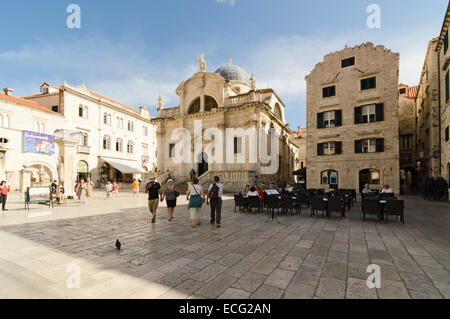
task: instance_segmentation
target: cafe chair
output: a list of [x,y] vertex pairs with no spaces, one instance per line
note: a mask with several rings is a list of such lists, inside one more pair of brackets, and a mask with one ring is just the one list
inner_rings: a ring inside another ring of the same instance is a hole
[[363,221],[365,221],[366,215],[377,215],[378,219],[378,221],[380,221],[382,216],[380,200],[374,196],[376,198],[365,198],[362,205],[362,213]]
[[315,216],[315,212],[318,211],[322,211],[322,212],[325,217],[327,210],[327,202],[325,201],[323,196],[316,196],[311,199],[311,217]]
[[234,210],[236,213],[236,207],[239,207],[240,212],[242,209],[243,211],[244,203],[244,199],[242,195],[234,195],[234,201],[235,205]]
[[328,203],[328,211],[331,216],[333,215],[333,212],[336,212],[340,214],[341,218],[345,218],[345,203],[343,198],[335,196],[336,197],[329,198]]
[[387,223],[388,221],[388,216],[396,216],[396,221],[399,216],[400,218],[402,223],[405,224],[404,217],[404,200],[389,200],[386,202],[385,209],[385,218]]

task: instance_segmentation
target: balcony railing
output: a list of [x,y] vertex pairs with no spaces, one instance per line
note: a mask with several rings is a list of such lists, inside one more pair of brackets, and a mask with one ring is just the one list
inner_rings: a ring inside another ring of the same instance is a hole
[[57,141],[64,141],[80,143],[81,142],[82,134],[82,133],[78,131],[62,130],[56,130],[54,134],[56,142]]
[[82,145],[78,145],[77,148],[77,152],[83,154],[90,154],[90,147],[88,146]]

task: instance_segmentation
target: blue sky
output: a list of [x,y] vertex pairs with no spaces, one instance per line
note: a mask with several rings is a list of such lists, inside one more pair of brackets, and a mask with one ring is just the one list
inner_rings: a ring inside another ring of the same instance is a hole
[[[382,44],[399,53],[401,58],[400,81],[413,85],[417,83],[424,60],[428,41],[439,34],[448,2],[444,0],[425,1],[393,0],[317,0],[313,1],[293,0],[127,0],[48,0],[34,1],[17,0],[4,3],[0,12],[0,28],[3,38],[0,44],[0,87],[13,87],[16,97],[38,92],[41,83],[45,81],[58,85],[64,81],[74,85],[86,84],[89,88],[134,107],[147,106],[155,116],[158,93],[163,96],[167,107],[179,105],[175,91],[178,84],[198,71],[197,55],[204,52],[209,72],[213,72],[231,57],[234,63],[255,74],[258,88],[273,87],[285,102],[287,118],[292,128],[306,125],[305,76],[327,53],[341,49],[347,44],[351,46],[369,41],[375,44]],[[74,2],[81,7],[81,29],[68,29],[66,7]],[[369,14],[365,9],[373,2],[381,7],[381,29],[369,29],[365,23]]]

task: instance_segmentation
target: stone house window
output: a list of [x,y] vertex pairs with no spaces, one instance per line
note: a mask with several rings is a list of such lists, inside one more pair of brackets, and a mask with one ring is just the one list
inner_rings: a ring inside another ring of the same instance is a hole
[[322,94],[323,98],[325,98],[332,97],[336,95],[336,86],[333,85],[333,86],[326,87],[322,89]]
[[116,151],[119,152],[123,152],[123,140],[121,138],[117,138],[116,143]]
[[355,124],[361,124],[377,122],[384,121],[384,106],[383,102],[378,104],[374,104],[366,105],[358,107],[355,108],[354,116]]
[[446,103],[448,103],[450,99],[450,76],[449,71],[447,71],[445,79],[445,85],[446,99]]
[[448,40],[449,41],[448,31],[447,31],[444,37],[444,55],[446,54],[448,49],[449,44]]
[[143,126],[143,136],[148,136],[148,127],[147,126]]
[[375,153],[384,152],[384,138],[371,138],[369,139],[356,140],[355,142],[355,153]]
[[401,150],[403,151],[407,151],[412,150],[412,136],[410,135],[406,136],[401,136]]
[[80,105],[79,108],[79,112],[78,110],[79,117],[86,119],[88,119],[88,108],[89,107]]
[[134,122],[132,121],[128,121],[127,127],[128,131],[133,132],[134,132]]
[[324,142],[326,143],[322,143],[318,144],[317,148],[317,152],[318,156],[327,155],[337,155],[342,154],[342,142]]
[[106,150],[110,150],[111,148],[111,137],[107,135],[105,135],[103,139],[103,149]]
[[450,128],[448,125],[445,130],[445,142],[448,142],[450,139],[450,135],[449,128]]
[[321,184],[324,185],[338,185],[338,172],[334,170],[327,170],[322,172],[321,173]]
[[355,65],[355,57],[350,57],[352,58],[343,59],[341,62],[341,67],[344,68]]
[[334,111],[329,111],[317,114],[317,125],[318,129],[325,128],[330,128],[342,126],[342,110],[336,110]]
[[7,128],[11,127],[10,126],[10,119],[9,115],[4,114],[0,114],[0,127]]
[[364,90],[375,89],[376,87],[376,77],[370,77],[372,78],[362,79],[361,82],[361,88],[362,92]]
[[134,153],[134,146],[132,141],[129,141],[127,145],[127,153],[131,154]]

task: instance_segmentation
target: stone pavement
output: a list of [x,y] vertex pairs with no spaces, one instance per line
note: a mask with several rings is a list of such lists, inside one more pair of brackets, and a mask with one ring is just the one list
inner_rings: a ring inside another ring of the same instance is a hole
[[[267,215],[234,213],[233,199],[229,197],[224,200],[223,227],[218,229],[209,224],[209,212],[207,206],[202,209],[202,225],[196,229],[191,229],[184,196],[180,197],[173,222],[168,222],[165,207],[160,207],[157,223],[152,225],[146,217],[147,209],[144,195],[137,201],[133,201],[131,194],[122,194],[117,200],[106,200],[101,191],[82,209],[75,203],[52,209],[33,205],[31,213],[48,212],[48,216],[29,217],[23,210],[21,194],[11,194],[8,203],[9,211],[0,216],[0,298],[265,298],[450,298],[450,205],[446,203],[426,202],[414,197],[406,197],[406,226],[396,222],[380,223],[370,220],[361,222],[358,202],[345,219],[309,217],[309,210],[304,209],[301,216],[280,216],[280,225],[267,221]],[[370,263],[381,266],[381,289],[367,289],[366,281],[369,274],[365,271]],[[68,289],[67,280],[73,274],[67,270],[69,265],[79,265],[81,284],[79,289]],[[123,249],[119,252],[113,248],[117,237],[121,240]]]

